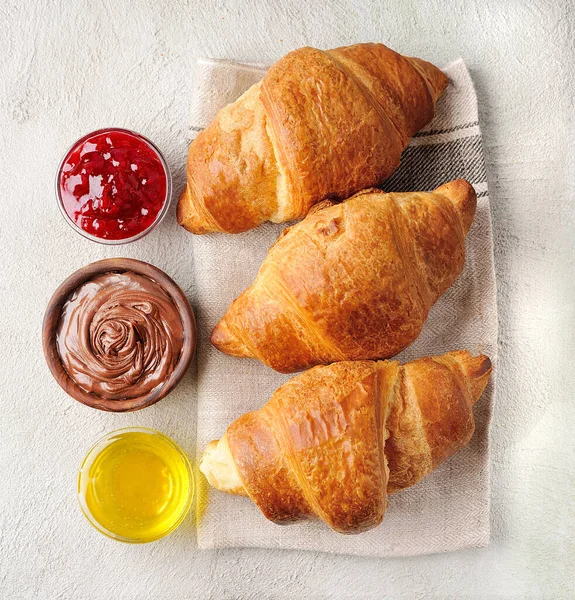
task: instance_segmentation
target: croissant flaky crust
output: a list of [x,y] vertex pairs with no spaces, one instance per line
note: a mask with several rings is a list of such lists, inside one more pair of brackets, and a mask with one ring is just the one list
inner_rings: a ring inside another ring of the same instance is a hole
[[454,351],[441,356],[427,357],[402,365],[395,361],[372,362],[368,361],[344,362],[314,368],[299,375],[280,387],[263,408],[244,415],[231,424],[222,439],[210,443],[204,453],[200,467],[211,485],[225,492],[249,496],[268,519],[281,524],[309,518],[319,518],[340,533],[356,533],[375,527],[383,520],[387,495],[413,485],[468,443],[474,432],[473,406],[482,394],[491,373],[491,361],[485,356],[472,357],[467,351]]
[[436,102],[449,82],[446,76],[432,64],[417,58],[405,57],[381,44],[367,43],[325,51],[307,47],[291,52],[272,66],[262,81],[254,85],[235,102],[222,109],[211,123],[190,145],[187,163],[187,186],[179,201],[178,222],[194,234],[220,231],[235,233],[250,229],[265,221],[281,222],[303,218],[311,206],[326,197],[342,199],[366,187],[378,185],[398,167],[401,153],[413,134],[433,119]]
[[253,284],[234,301],[212,333],[211,342],[223,352],[240,357],[255,357],[280,372],[294,372],[311,366],[345,360],[381,359],[393,356],[413,342],[419,334],[431,307],[461,273],[465,256],[465,238],[473,219],[476,206],[476,193],[466,180],[455,180],[438,188],[432,193],[384,193],[378,190],[366,190],[342,203],[322,208],[321,203],[301,222],[285,230],[269,251]]

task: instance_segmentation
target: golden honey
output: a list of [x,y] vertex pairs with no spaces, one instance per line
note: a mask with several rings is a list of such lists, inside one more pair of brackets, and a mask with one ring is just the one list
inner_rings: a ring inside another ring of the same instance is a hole
[[173,531],[181,522],[189,509],[193,494],[193,480],[190,465],[184,453],[171,439],[153,430],[140,428],[132,428],[113,432],[95,444],[84,460],[78,478],[78,491],[81,508],[88,519],[102,533],[121,541],[136,543],[155,541]]

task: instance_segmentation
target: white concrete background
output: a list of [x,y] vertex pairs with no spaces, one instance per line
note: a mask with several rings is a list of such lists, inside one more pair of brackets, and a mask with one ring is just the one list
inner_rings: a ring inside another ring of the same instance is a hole
[[[573,137],[573,61],[574,6],[565,1],[410,1],[392,2],[265,0],[214,2],[99,0],[79,1],[1,0],[0,5],[0,389],[0,598],[108,599],[419,598],[571,598],[575,596],[575,456],[573,438],[575,377],[571,359],[575,340],[574,236],[575,232]],[[136,424],[160,427],[191,450],[193,446],[193,372],[176,392],[153,408],[129,415],[108,415],[82,407],[61,392],[46,369],[41,353],[40,329],[44,306],[58,282],[81,265],[104,256],[124,255],[147,259],[168,271],[194,297],[188,236],[175,225],[174,211],[151,237],[123,249],[108,249],[80,239],[60,218],[53,195],[54,170],[66,146],[83,133],[108,124],[130,127],[152,137],[167,154],[179,190],[183,184],[189,99],[196,56],[209,56],[268,62],[305,43],[327,48],[367,40],[382,41],[403,52],[428,58],[441,65],[462,54],[477,85],[493,209],[500,323],[498,390],[492,430],[492,542],[489,548],[409,559],[379,560],[306,553],[257,550],[197,552],[191,520],[170,538],[151,545],[125,547],[92,532],[77,508],[74,495],[77,465],[90,444],[110,428]]]

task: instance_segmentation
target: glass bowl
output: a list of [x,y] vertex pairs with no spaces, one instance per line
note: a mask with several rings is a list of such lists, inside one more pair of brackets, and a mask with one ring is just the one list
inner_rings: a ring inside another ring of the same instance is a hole
[[148,543],[164,537],[176,529],[183,521],[191,506],[194,494],[194,481],[192,469],[186,454],[172,439],[153,429],[132,427],[116,430],[99,439],[88,452],[82,463],[78,476],[78,499],[82,512],[94,528],[112,539],[127,543]]
[[[106,245],[119,245],[129,243],[140,239],[152,231],[164,218],[169,208],[172,196],[172,179],[170,171],[166,161],[160,150],[148,139],[144,136],[138,133],[127,129],[114,127],[110,128],[105,128],[90,132],[76,141],[69,147],[61,161],[58,168],[55,183],[57,203],[62,215],[66,221],[74,230],[85,238],[98,243]],[[95,236],[78,226],[66,211],[63,200],[60,183],[64,165],[71,154],[77,147],[91,137],[111,132],[117,132],[126,134],[134,137],[145,144],[152,150],[159,160],[163,168],[166,180],[166,192],[163,204],[154,221],[144,230],[128,238],[118,239],[106,239]]]

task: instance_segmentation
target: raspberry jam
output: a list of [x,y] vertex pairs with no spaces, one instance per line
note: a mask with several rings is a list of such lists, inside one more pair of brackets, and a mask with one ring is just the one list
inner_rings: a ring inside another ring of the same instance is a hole
[[131,240],[140,237],[158,223],[165,212],[169,198],[169,173],[161,154],[150,142],[138,134],[123,129],[108,129],[92,133],[79,140],[66,155],[60,168],[57,185],[62,209],[74,224],[91,237],[111,243]]

